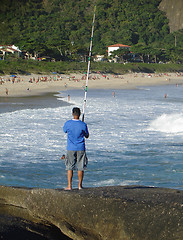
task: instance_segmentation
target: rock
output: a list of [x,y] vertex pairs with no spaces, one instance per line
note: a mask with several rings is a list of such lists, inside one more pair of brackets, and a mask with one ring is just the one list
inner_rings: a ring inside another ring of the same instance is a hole
[[64,238],[59,238],[61,235],[59,229],[46,223],[46,222],[41,224],[39,223],[28,221],[22,218],[9,215],[5,214],[1,214],[3,215],[0,215],[0,239],[7,240],[13,239],[24,240],[48,240],[48,239],[52,240],[61,239],[66,239],[64,240],[71,239],[64,236],[62,237]]
[[169,189],[145,187],[141,186],[124,186],[91,188],[80,190],[67,191],[56,189],[31,189],[10,187],[0,186],[0,233],[1,239],[12,239],[11,236],[16,234],[21,236],[25,235],[26,237],[16,239],[54,239],[95,240],[173,240],[183,240],[183,191]]
[[183,8],[183,1],[181,0],[162,0],[159,6],[160,10],[164,11],[166,14],[169,21],[170,32],[174,32],[183,29],[183,16],[182,12]]

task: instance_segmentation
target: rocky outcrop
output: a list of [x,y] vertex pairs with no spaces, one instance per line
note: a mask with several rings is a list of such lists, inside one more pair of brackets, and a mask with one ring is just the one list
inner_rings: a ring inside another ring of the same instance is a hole
[[162,1],[159,6],[160,10],[164,11],[166,13],[167,17],[169,20],[170,31],[173,32],[178,30],[183,29],[183,13],[182,15],[183,9],[183,1],[181,0],[162,0]]
[[167,240],[183,240],[183,191],[139,186],[129,186],[103,187],[69,191],[48,189],[30,189],[0,186],[0,239],[25,239],[29,240],[46,239],[101,240]]

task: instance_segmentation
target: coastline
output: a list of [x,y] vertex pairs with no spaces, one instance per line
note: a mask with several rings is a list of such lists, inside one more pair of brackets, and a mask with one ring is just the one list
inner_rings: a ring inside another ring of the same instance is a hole
[[[42,95],[48,93],[53,93],[66,90],[67,89],[81,89],[85,87],[86,79],[86,74],[71,73],[73,74],[45,75],[32,74],[30,75],[16,75],[16,77],[8,75],[0,76],[0,97],[16,97],[37,96]],[[144,73],[132,73],[121,75],[106,74],[96,73],[98,74],[92,73],[89,77],[88,88],[93,89],[134,89],[139,86],[153,86],[160,85],[179,84],[183,85],[183,74],[177,73],[163,73],[159,74],[151,73],[152,74]]]

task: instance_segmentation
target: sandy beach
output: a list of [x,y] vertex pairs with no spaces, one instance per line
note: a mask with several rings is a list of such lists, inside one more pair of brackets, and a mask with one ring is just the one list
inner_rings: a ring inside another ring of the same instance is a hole
[[[86,81],[86,75],[75,73],[77,74],[71,73],[73,74],[63,74],[55,75],[57,74],[47,75],[37,75],[33,74],[25,76],[26,75],[20,75],[12,76],[8,75],[4,76],[0,76],[0,97],[19,97],[39,95],[50,92],[56,92],[63,91],[67,89],[80,89],[85,87]],[[163,73],[159,74],[137,73],[132,73],[123,75],[119,75],[96,73],[98,74],[90,74],[89,77],[88,88],[99,89],[133,89],[139,86],[145,86],[175,84],[183,84],[183,73]]]

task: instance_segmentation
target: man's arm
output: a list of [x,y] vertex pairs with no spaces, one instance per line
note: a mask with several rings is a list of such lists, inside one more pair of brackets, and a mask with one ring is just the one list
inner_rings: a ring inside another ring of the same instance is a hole
[[85,138],[89,138],[89,132],[86,124],[85,134]]
[[63,130],[66,134],[67,132],[66,122],[63,127]]

